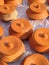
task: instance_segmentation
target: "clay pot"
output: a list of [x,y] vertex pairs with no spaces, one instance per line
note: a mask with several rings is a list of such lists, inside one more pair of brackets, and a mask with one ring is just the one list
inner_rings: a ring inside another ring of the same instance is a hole
[[34,2],[34,4],[33,2],[27,10],[26,13],[30,19],[40,20],[43,19],[47,18],[48,16],[47,8],[45,4]]
[[23,39],[23,40],[28,38],[33,31],[32,28],[32,26],[28,20],[20,18],[21,19],[18,19],[12,22],[9,29],[9,33],[12,35],[16,35],[14,36],[21,38],[19,39]]
[[32,65],[49,65],[47,58],[46,59],[43,55],[39,54],[33,54],[27,57],[22,61],[22,65],[29,65],[27,64]]
[[2,58],[3,61],[8,62],[12,62],[13,61],[22,55],[25,51],[25,47],[22,41],[18,38],[14,36],[7,36],[1,40],[0,43],[2,43],[0,46],[0,51],[4,56]]
[[30,36],[29,41],[29,43],[32,48],[33,49],[38,52],[42,53],[45,52],[49,52],[49,29],[45,28],[41,28],[37,30]]

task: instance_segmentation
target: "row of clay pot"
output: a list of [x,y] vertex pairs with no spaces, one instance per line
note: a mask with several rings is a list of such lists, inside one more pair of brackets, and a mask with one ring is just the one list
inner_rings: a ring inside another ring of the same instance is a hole
[[18,37],[11,35],[4,37],[3,38],[4,34],[4,29],[1,25],[0,28],[0,65],[9,65],[5,62],[12,62],[16,60],[17,59],[22,56],[22,55],[25,51],[25,47],[24,44]]
[[29,21],[28,21],[24,19],[20,18],[21,19],[18,19],[11,23],[9,30],[10,35],[16,35],[14,36],[18,37],[23,40],[27,39],[29,36],[29,41],[32,48],[37,51],[42,53],[43,52],[48,51],[49,53],[49,29],[45,28],[42,28],[38,29],[34,32],[33,33],[33,28]]
[[[22,0],[18,0],[18,1],[17,0],[6,0],[4,1],[4,0],[3,1],[0,1],[2,3],[4,2],[4,4],[1,5],[0,7],[0,19],[4,21],[11,21],[11,20],[15,20],[17,18],[18,12],[16,11],[16,8],[18,5],[19,4],[22,3]],[[34,1],[33,0],[28,0],[28,2],[32,2],[33,1],[33,3],[30,4],[30,7],[27,9],[26,13],[30,19],[37,19],[38,20],[47,18],[49,16],[49,13],[48,13],[47,8],[45,4],[43,4],[44,2],[46,2],[46,0],[34,0]],[[42,2],[43,2],[43,3]]]
[[[4,33],[4,29],[1,25],[0,28],[1,31],[0,32],[0,38],[1,36],[0,43],[0,59],[5,62],[12,62],[16,60],[25,52],[25,48],[24,43],[19,39],[27,39],[29,37],[33,30],[32,31],[32,26],[28,20],[24,19],[18,19],[14,21],[13,21],[10,26],[9,29],[9,34],[12,34],[3,38]],[[4,65],[3,62],[2,64]],[[11,31],[11,29],[12,29],[12,30]],[[14,32],[14,33],[13,34],[13,32]],[[2,33],[2,34],[1,35],[1,33]]]
[[[28,20],[21,18],[20,19],[16,19],[15,21],[12,22],[9,28],[9,33],[10,35],[3,38],[2,38],[4,34],[4,28],[2,26],[0,26],[0,58],[2,61],[5,61],[3,62],[4,63],[4,62],[12,62],[19,58],[25,52],[25,45],[24,44],[23,41],[21,41],[21,38],[22,40],[25,40],[25,39],[29,38],[29,43],[32,49],[34,49],[35,51],[40,52],[40,53],[47,52],[48,51],[49,52],[49,29],[46,28],[39,28],[39,29],[37,29],[36,31],[33,32],[33,28],[29,21]],[[25,58],[25,60],[22,62],[22,65],[27,65],[25,64],[25,61],[28,63],[28,61],[32,60],[29,64],[33,62],[36,61],[37,64],[39,64],[40,63],[42,65],[43,62],[43,65],[45,65],[45,62],[48,65],[48,61],[45,60],[44,59],[42,59],[42,57],[40,55],[37,54],[37,58],[36,58],[36,53],[34,58],[34,54],[32,58],[32,55],[31,55],[31,58],[30,58],[30,56],[29,57]],[[27,58],[30,58],[30,60],[28,60],[26,61]],[[38,58],[39,57],[39,59]],[[41,59],[39,60],[39,59]],[[43,60],[41,61],[41,60]],[[35,58],[35,59],[34,59]],[[32,59],[33,59],[33,60]],[[41,62],[41,63],[40,62]],[[4,65],[4,64],[3,65]]]
[[[22,65],[49,65],[49,62],[47,58],[41,54],[34,53],[36,54],[32,54],[24,58],[24,59],[21,64]],[[8,64],[2,61],[0,61],[0,65],[8,65]]]
[[[0,5],[7,4],[12,4],[17,6],[18,5],[23,2],[21,1],[23,0],[0,0]],[[49,0],[28,0],[29,5],[30,4],[34,2],[42,3],[46,3],[46,1],[49,2]]]
[[[49,51],[49,29],[46,28],[40,28],[36,30],[35,32],[33,32],[33,26],[30,24],[30,22],[27,20],[22,18],[17,19],[11,23],[10,27],[9,27],[9,33],[10,35],[13,35],[21,39],[24,40],[29,38],[29,43],[30,43],[30,45],[35,50],[42,53],[42,52]],[[3,28],[1,28],[1,26],[0,26],[0,29],[1,31],[0,31],[0,37],[2,37],[4,32],[3,30]],[[1,39],[1,38],[0,39]]]

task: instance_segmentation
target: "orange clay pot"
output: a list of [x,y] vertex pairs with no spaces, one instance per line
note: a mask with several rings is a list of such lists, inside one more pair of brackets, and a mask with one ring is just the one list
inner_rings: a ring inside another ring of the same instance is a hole
[[17,6],[18,5],[22,3],[22,0],[5,0],[5,3],[8,4],[12,4]]
[[[46,6],[44,4],[36,3],[35,2],[31,4],[29,8],[28,8],[26,12],[29,18],[32,19],[38,19],[36,20],[44,19],[48,17],[48,14]],[[36,4],[36,5],[35,6],[35,4]],[[43,10],[42,11],[42,9],[43,9]]]
[[0,65],[8,65],[8,64],[0,60]]
[[30,44],[30,45],[33,49],[41,53],[46,52],[48,52],[49,50],[49,29],[45,28],[41,28],[37,30],[30,36],[29,40]]
[[32,11],[29,9],[27,9],[26,14],[27,12],[27,16],[31,19],[38,20],[44,19],[48,17],[48,12],[47,11],[41,14],[36,13]]
[[0,41],[0,43],[3,43],[1,44],[0,45],[0,51],[4,56],[2,58],[3,61],[8,62],[12,62],[13,61],[22,55],[25,51],[25,47],[22,41],[18,38],[14,36],[8,36],[4,38]]
[[31,10],[36,13],[43,13],[47,11],[47,8],[45,4],[41,3],[40,3],[35,2],[30,5],[30,10]]
[[23,39],[27,39],[32,32],[32,30],[33,32],[32,27],[29,21],[25,19],[21,19],[23,18],[19,19],[18,19],[11,23],[11,25],[9,29],[9,33],[13,35],[15,35],[20,38]]
[[0,0],[0,6],[4,4],[4,0]]
[[15,6],[11,4],[12,5],[8,4],[3,4],[5,5],[0,6],[0,13],[5,14],[9,14],[15,10],[17,8]]
[[33,54],[27,57],[23,60],[22,65],[49,65],[47,58],[46,59],[43,55],[39,54]]
[[15,20],[17,18],[18,12],[15,10],[9,14],[1,14],[1,15],[0,19],[4,21],[2,22],[7,22]]
[[28,0],[29,5],[30,4],[34,2],[43,3],[47,2],[45,1],[47,0]]
[[4,34],[4,30],[2,26],[0,26],[0,40]]

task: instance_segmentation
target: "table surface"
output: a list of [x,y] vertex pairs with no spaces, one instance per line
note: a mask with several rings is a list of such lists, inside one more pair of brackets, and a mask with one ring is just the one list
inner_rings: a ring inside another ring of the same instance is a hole
[[[25,18],[29,20],[32,25],[33,26],[33,30],[35,30],[39,28],[44,27],[49,28],[49,18],[42,20],[30,20],[29,19],[26,14],[26,10],[29,6],[28,5],[27,0],[23,0],[23,2],[20,6],[19,5],[17,9],[18,13],[18,17],[16,18]],[[27,56],[34,53],[38,53],[33,50],[30,49],[32,48],[30,48],[28,40],[25,40],[24,43],[26,48],[26,52],[22,55],[20,59],[19,59],[14,62],[8,64],[11,65],[21,65],[22,60]],[[0,25],[2,25],[4,27],[5,31],[5,35],[3,36],[7,36],[8,34],[8,30],[11,23],[9,22],[7,23],[0,21]],[[48,58],[49,61],[49,53],[44,53],[43,55]],[[49,9],[48,5],[47,8]]]

